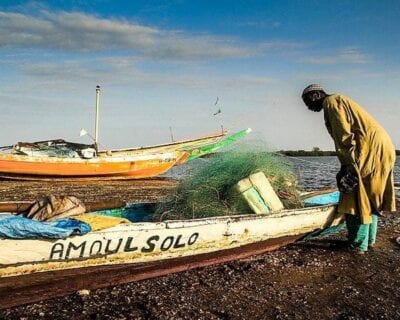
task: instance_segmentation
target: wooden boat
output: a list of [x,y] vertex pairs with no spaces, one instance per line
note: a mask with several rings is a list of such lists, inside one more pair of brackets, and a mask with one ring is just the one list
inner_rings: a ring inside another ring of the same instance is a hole
[[30,180],[35,179],[53,177],[109,177],[137,179],[157,176],[166,172],[176,164],[181,164],[189,159],[193,159],[210,153],[239,139],[247,134],[251,129],[243,130],[225,139],[226,131],[199,138],[180,141],[155,146],[136,148],[112,150],[98,150],[98,130],[100,86],[96,86],[96,104],[95,133],[93,138],[86,130],[81,129],[80,136],[89,135],[93,140],[95,144],[89,145],[67,142],[61,139],[35,142],[31,143],[19,142],[13,146],[0,147],[0,176],[4,178],[18,179],[25,178]]
[[188,155],[185,151],[173,151],[172,152],[152,153],[139,155],[108,157],[95,157],[91,159],[75,158],[68,158],[41,156],[31,156],[16,154],[0,154],[0,172],[8,175],[25,176],[84,177],[96,176],[97,177],[106,176],[140,178],[146,178],[160,175],[166,172],[177,163],[184,162]]
[[324,206],[282,211],[278,213],[268,214],[229,216],[175,221],[134,223],[127,225],[121,225],[105,230],[59,240],[26,240],[0,239],[0,244],[2,251],[0,258],[0,277],[36,272],[93,266],[125,263],[140,264],[189,256],[193,256],[237,248],[254,243],[294,236],[298,237],[318,229],[337,224],[341,220],[336,215],[335,205]]
[[127,156],[152,152],[169,152],[177,150],[184,151],[189,153],[187,160],[191,160],[214,152],[219,149],[227,146],[244,137],[252,131],[249,127],[248,129],[241,130],[231,135],[227,136],[227,131],[223,131],[219,133],[213,134],[198,138],[178,141],[160,145],[126,149],[102,150],[98,152],[98,155],[102,157],[106,157],[110,155],[123,156]]
[[187,161],[211,153],[236,141],[249,133],[251,129],[246,129],[229,136],[224,132],[190,140],[185,140],[162,145],[128,149],[109,150],[96,152],[92,145],[86,145],[68,142],[60,139],[30,143],[19,143],[10,150],[6,148],[0,154],[0,174],[4,177],[12,178],[65,177],[103,177],[128,178],[133,179],[154,177],[163,174],[175,165],[182,164]]
[[144,222],[118,226],[104,230],[60,240],[22,240],[0,239],[2,251],[0,258],[0,307],[7,307],[61,295],[85,288],[92,289],[134,281],[242,258],[266,252],[297,240],[307,234],[316,230],[339,224],[343,218],[337,216],[335,205],[322,206],[283,211],[272,214],[257,214],[159,222]]

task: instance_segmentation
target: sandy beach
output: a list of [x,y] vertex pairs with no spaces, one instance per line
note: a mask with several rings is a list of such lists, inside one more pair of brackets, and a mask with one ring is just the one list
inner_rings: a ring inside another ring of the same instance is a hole
[[[118,286],[78,293],[37,303],[1,310],[0,318],[5,319],[211,319],[297,319],[312,318],[335,319],[394,319],[400,317],[398,306],[400,299],[400,246],[394,240],[400,236],[400,214],[390,214],[381,219],[376,249],[363,256],[348,252],[342,247],[345,236],[344,232],[327,237],[299,242],[273,252],[238,261]],[[154,201],[172,191],[176,185],[176,181],[168,179],[153,179],[148,181],[68,182],[22,182],[0,181],[0,195],[3,200],[35,200],[37,196],[53,193],[74,195],[85,201],[92,201],[104,197],[132,202]]]

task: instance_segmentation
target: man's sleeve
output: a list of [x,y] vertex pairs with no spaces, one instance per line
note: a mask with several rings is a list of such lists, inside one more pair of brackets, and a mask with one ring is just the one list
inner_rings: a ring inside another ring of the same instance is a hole
[[327,112],[327,116],[326,119],[328,120],[330,127],[330,133],[335,143],[337,154],[340,161],[342,165],[356,165],[355,156],[355,151],[356,143],[355,139],[354,134],[352,130],[353,119],[351,111],[348,106],[344,103],[342,99],[338,98],[334,100],[329,100],[326,105],[325,112]]

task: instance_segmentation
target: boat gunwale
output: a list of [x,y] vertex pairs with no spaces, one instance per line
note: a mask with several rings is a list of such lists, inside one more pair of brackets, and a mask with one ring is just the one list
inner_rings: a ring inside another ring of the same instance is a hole
[[59,163],[93,164],[127,162],[140,161],[163,160],[169,160],[173,161],[177,159],[179,160],[186,152],[185,151],[175,150],[176,151],[161,152],[157,152],[145,154],[119,156],[99,157],[101,156],[94,157],[90,159],[66,157],[65,158],[59,157],[42,156],[13,154],[0,154],[0,161],[10,161],[32,163],[44,162]]
[[189,219],[175,220],[168,220],[162,221],[167,223],[180,222],[187,222],[203,220],[211,220],[209,219],[218,220],[232,219],[235,220],[248,220],[259,219],[263,219],[267,217],[272,218],[284,217],[290,215],[296,215],[304,213],[307,213],[307,211],[311,211],[317,209],[323,209],[319,211],[324,211],[336,206],[336,204],[328,204],[326,205],[322,205],[310,206],[301,208],[287,209],[275,212],[262,214],[258,214],[252,213],[237,215],[230,215],[209,217]]
[[143,151],[147,149],[155,149],[159,148],[172,146],[187,143],[198,142],[202,140],[204,140],[216,138],[222,138],[226,136],[228,132],[227,130],[226,130],[221,133],[216,133],[193,139],[187,139],[158,145],[152,146],[145,146],[134,148],[111,149],[103,150],[99,150],[98,154],[104,155],[108,152],[120,152],[139,151]]
[[[129,224],[125,224],[119,225],[106,229],[95,231],[82,235],[74,235],[65,239],[70,239],[82,237],[89,235],[97,235],[107,233],[113,234],[118,232],[135,231],[163,230],[170,229],[177,229],[181,228],[201,226],[209,224],[227,223],[254,220],[274,219],[286,217],[291,215],[296,216],[303,214],[311,213],[316,211],[327,211],[336,207],[336,204],[324,205],[304,208],[283,210],[279,212],[267,214],[249,214],[237,215],[219,216],[189,219],[175,220],[170,220],[151,222],[133,222]],[[0,238],[0,241],[21,241],[28,240],[51,241],[66,240],[64,239],[48,239],[44,238],[34,239],[16,239]],[[93,214],[94,212],[87,212]]]

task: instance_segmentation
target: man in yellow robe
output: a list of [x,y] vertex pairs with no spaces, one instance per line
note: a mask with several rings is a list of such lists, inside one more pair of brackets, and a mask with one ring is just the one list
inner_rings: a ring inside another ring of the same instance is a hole
[[395,211],[395,197],[393,177],[393,169],[396,158],[395,149],[387,132],[359,105],[348,97],[338,94],[328,95],[320,85],[312,84],[304,89],[302,96],[303,101],[310,110],[316,112],[324,110],[324,116],[327,129],[334,141],[336,151],[342,167],[337,176],[338,185],[341,195],[337,212],[345,214],[349,240],[352,246],[359,253],[363,253],[373,246],[375,242],[377,227],[377,216],[383,211]]

